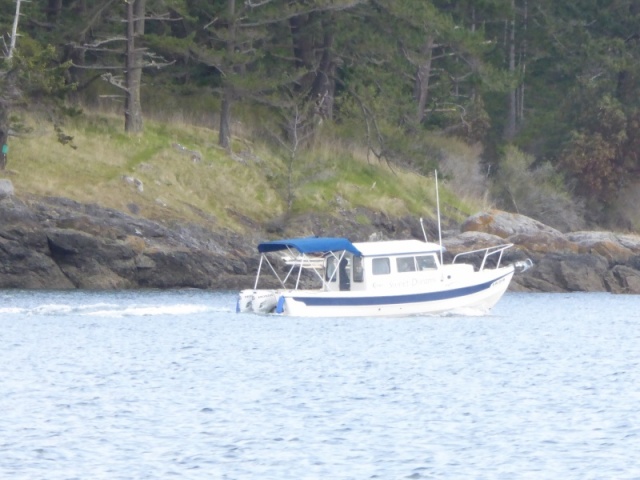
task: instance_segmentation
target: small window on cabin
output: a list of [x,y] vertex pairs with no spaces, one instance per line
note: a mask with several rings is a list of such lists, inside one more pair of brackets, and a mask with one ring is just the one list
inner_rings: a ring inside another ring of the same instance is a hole
[[390,273],[390,262],[388,258],[374,258],[372,261],[372,271],[373,275],[384,275]]
[[363,282],[364,273],[363,262],[362,257],[354,256],[353,259],[353,282]]
[[435,258],[433,255],[429,255],[423,256],[416,257],[418,268],[419,271],[432,270],[437,269],[437,266]]
[[334,257],[328,257],[326,263],[326,267],[325,280],[333,282],[337,281],[336,267],[337,269],[337,259]]
[[403,257],[396,259],[397,267],[397,272],[412,272],[416,270],[415,265],[414,257]]

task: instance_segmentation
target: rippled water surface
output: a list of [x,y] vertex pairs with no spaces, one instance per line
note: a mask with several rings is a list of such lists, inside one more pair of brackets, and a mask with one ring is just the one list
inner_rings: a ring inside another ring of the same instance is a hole
[[23,479],[423,479],[640,479],[640,297],[602,294],[507,294],[488,317],[337,318],[299,319],[235,314],[234,294],[205,292],[40,292],[0,291],[0,478]]

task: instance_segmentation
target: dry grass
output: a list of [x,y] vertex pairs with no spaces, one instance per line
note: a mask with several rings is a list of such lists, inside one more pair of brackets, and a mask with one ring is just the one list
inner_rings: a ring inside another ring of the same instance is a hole
[[[52,128],[37,127],[36,133],[12,140],[7,174],[14,184],[17,193],[26,192],[46,196],[61,196],[87,203],[93,203],[158,220],[183,220],[242,229],[238,216],[264,221],[281,216],[286,207],[286,177],[285,154],[279,153],[259,138],[247,136],[253,130],[239,122],[234,126],[233,155],[217,146],[217,132],[210,127],[196,126],[198,120],[175,112],[159,121],[151,115],[145,116],[145,132],[136,136],[124,134],[122,115],[108,107],[98,111],[89,111],[65,127],[65,132],[73,137],[75,149],[58,143]],[[327,137],[318,139],[311,149],[296,159],[294,166],[294,211],[326,211],[363,206],[392,215],[409,215],[431,217],[435,216],[435,192],[432,178],[395,168],[367,156],[366,150],[352,142]],[[473,203],[460,202],[457,197],[445,193],[443,197],[453,205],[452,211],[473,212]],[[198,161],[193,161],[191,152],[197,153]],[[214,120],[207,117],[204,124]]]
[[[204,217],[197,211],[216,217],[222,225],[235,226],[230,211],[249,216],[271,215],[281,211],[281,203],[259,172],[250,165],[234,159],[212,144],[212,130],[174,124],[169,128],[164,124],[147,120],[144,134],[129,136],[119,132],[121,120],[118,116],[88,114],[78,124],[66,126],[66,133],[74,137],[75,149],[58,143],[52,130],[12,140],[8,172],[18,193],[22,191],[45,196],[65,196],[81,202],[96,203],[119,210],[136,212],[143,216],[159,219],[176,218],[202,222]],[[180,149],[177,144],[199,153],[200,161],[194,162],[189,154]],[[142,185],[127,181],[124,177],[138,180]]]

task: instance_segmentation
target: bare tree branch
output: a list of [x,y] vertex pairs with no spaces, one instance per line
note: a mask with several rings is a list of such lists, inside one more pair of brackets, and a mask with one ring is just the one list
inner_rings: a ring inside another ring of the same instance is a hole
[[101,74],[101,78],[109,83],[114,86],[126,92],[128,92],[128,88],[125,86],[123,77],[114,75],[111,73],[106,73],[102,75]]

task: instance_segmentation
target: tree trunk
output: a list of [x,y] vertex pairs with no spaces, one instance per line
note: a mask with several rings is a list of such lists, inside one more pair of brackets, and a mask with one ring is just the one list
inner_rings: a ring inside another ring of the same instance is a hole
[[[335,18],[331,13],[314,13],[295,16],[290,19],[289,23],[295,67],[304,73],[295,86],[295,92],[307,101],[313,106],[313,114],[325,118],[332,118],[334,101],[335,85],[335,63],[333,55],[333,44],[334,40],[333,25]],[[314,31],[316,39],[322,37],[321,41],[314,39]],[[313,125],[307,123],[307,128]]]
[[[229,150],[231,146],[230,117],[231,119],[231,107],[233,99],[233,85],[229,83],[225,77],[223,80],[223,91],[220,115],[219,136],[218,142],[221,147]],[[229,34],[226,45],[226,48],[229,60],[233,59],[233,54],[235,50],[236,38],[236,0],[228,0],[227,7],[227,11],[229,18]],[[229,69],[233,70],[234,66],[230,65]]]
[[522,125],[524,122],[525,87],[526,70],[527,62],[527,39],[528,17],[528,2],[525,0],[522,7],[523,15],[522,38],[523,38],[520,57],[521,82],[518,88],[518,98],[517,119],[518,125]]
[[[1,85],[0,83],[0,170],[5,170],[8,159],[9,113],[11,107],[12,99],[16,99],[16,84],[14,74],[9,71],[2,71],[0,74]],[[6,53],[6,57],[0,60],[0,66],[6,66],[10,69],[13,53],[15,49],[18,32],[18,27],[20,12],[21,0],[16,0],[16,7],[11,36],[9,49]]]
[[[507,116],[504,131],[504,139],[508,141],[512,140],[515,136],[516,130],[517,106],[517,88],[512,88],[508,94],[508,105]],[[510,28],[508,44],[509,60],[509,70],[513,75],[515,71],[515,0],[512,0],[511,4],[513,15]]]
[[429,80],[431,71],[432,55],[434,40],[432,36],[428,36],[423,49],[424,63],[419,66],[416,77],[415,88],[417,104],[416,117],[416,125],[420,125],[424,118],[425,114],[425,110],[428,98]]
[[53,23],[57,23],[60,17],[62,9],[62,0],[48,0],[46,11],[47,19],[48,17],[49,22]]
[[310,30],[310,14],[293,16],[289,21],[289,26],[291,34],[292,45],[295,67],[300,70],[305,69],[308,73],[305,74],[299,82],[298,91],[306,91],[310,90],[314,80],[314,74],[316,67],[314,60],[314,46],[312,42]]
[[231,98],[231,93],[225,90],[223,96],[220,115],[219,138],[219,145],[223,148],[229,150],[231,145],[230,140],[231,135],[230,128],[231,105],[232,101]]
[[0,149],[1,147],[0,155],[0,170],[5,170],[6,165],[8,160],[8,132],[9,128],[8,121],[8,116],[7,112],[6,107],[3,102],[0,106]]
[[140,94],[142,71],[142,52],[136,49],[135,42],[135,38],[144,34],[145,0],[128,0],[127,5],[126,38],[127,38],[126,57],[126,79],[125,102],[125,131],[129,133],[138,133],[143,131],[143,118]]
[[16,7],[13,25],[12,27],[12,31],[10,39],[10,44],[7,56],[7,58],[9,61],[12,59],[13,53],[15,49],[17,38],[18,33],[17,32],[18,22],[19,24],[20,12],[21,0],[16,0]]
[[316,113],[322,117],[331,119],[333,116],[333,110],[335,86],[334,74],[335,70],[335,65],[332,55],[332,49],[334,37],[333,33],[329,29],[325,27],[321,58],[311,90],[311,97],[315,102]]

